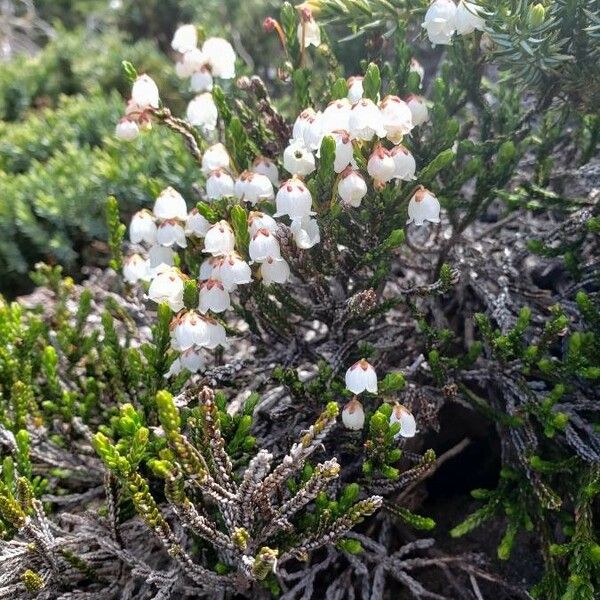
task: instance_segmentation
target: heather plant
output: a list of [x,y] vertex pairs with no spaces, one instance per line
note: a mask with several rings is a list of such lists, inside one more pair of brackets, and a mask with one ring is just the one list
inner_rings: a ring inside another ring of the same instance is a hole
[[[0,596],[143,598],[241,597],[322,598],[492,598],[593,599],[600,588],[597,525],[600,448],[597,383],[600,378],[600,305],[598,297],[598,119],[578,82],[584,71],[592,89],[597,78],[594,5],[462,2],[357,2],[312,0],[295,7],[287,3],[261,25],[280,50],[273,60],[284,97],[274,100],[266,83],[255,74],[239,76],[237,54],[230,42],[190,23],[176,29],[171,44],[187,108],[171,107],[154,78],[129,60],[122,63],[132,91],[114,130],[119,156],[133,158],[148,140],[185,147],[185,173],[192,172],[194,185],[151,186],[143,206],[125,225],[127,181],[105,203],[111,268],[79,288],[58,269],[40,266],[33,278],[48,301],[0,305],[0,443],[3,449],[0,494],[2,534]],[[479,552],[450,553],[433,518],[421,512],[417,489],[469,446],[468,437],[435,456],[447,411],[475,414],[496,433],[499,466],[495,485],[473,489],[473,501],[449,527],[452,538],[463,539],[492,524],[484,550],[494,549],[498,561],[513,561],[532,545],[539,574],[523,583]],[[328,37],[346,26],[349,34],[336,47],[363,37],[368,52],[358,73],[344,73]],[[577,58],[559,74],[565,55]]]

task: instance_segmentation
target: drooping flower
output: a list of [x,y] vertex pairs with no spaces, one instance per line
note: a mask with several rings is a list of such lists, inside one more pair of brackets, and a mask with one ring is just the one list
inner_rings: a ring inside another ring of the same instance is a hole
[[273,185],[267,176],[250,171],[245,171],[240,174],[235,183],[234,192],[237,197],[246,201],[254,205],[260,200],[272,200],[274,197]]
[[367,172],[375,179],[375,185],[380,185],[388,181],[393,178],[395,170],[394,160],[389,151],[380,144],[377,144],[369,158],[367,165]]
[[269,285],[274,283],[281,284],[285,283],[290,277],[290,269],[288,263],[282,258],[269,257],[264,261],[262,262],[259,270],[261,275],[263,284]]
[[131,141],[137,138],[140,132],[138,124],[134,121],[127,118],[128,117],[124,117],[119,120],[116,126],[115,130],[115,134],[117,138],[125,141]]
[[185,228],[185,233],[188,235],[198,237],[204,237],[208,231],[211,225],[209,221],[195,208],[190,211],[190,212],[187,218]]
[[466,35],[472,33],[477,29],[478,30],[483,31],[485,27],[485,22],[481,15],[479,14],[477,6],[470,2],[464,0],[460,0],[457,7],[456,16],[456,30],[459,35]]
[[146,74],[144,74],[137,77],[132,86],[131,99],[136,106],[143,110],[149,108],[158,108],[160,100],[158,87],[152,78]]
[[184,284],[184,278],[180,271],[173,267],[165,267],[156,274],[151,283],[148,292],[148,298],[157,303],[167,303],[173,312],[179,312],[184,306],[183,300]]
[[415,179],[416,163],[414,157],[406,147],[400,144],[394,147],[391,151],[391,155],[394,161],[395,167],[394,178],[406,181],[410,181]]
[[216,319],[206,316],[205,318],[208,323],[208,328],[209,336],[208,343],[206,347],[209,349],[213,349],[219,346],[226,347],[227,345],[226,335],[225,328]]
[[280,258],[280,248],[278,240],[275,235],[265,228],[258,230],[252,237],[250,241],[248,250],[251,260],[257,262],[262,262],[270,258]]
[[325,109],[322,116],[322,129],[324,134],[339,130],[348,131],[350,126],[350,116],[352,107],[348,99],[344,98],[331,101]]
[[175,219],[166,219],[159,225],[157,233],[157,243],[163,246],[169,247],[178,246],[181,248],[187,248],[187,242],[183,226]]
[[199,127],[207,131],[213,131],[216,127],[218,119],[218,112],[211,93],[206,92],[198,95],[189,102],[186,111],[186,118],[194,126]]
[[149,249],[148,254],[151,275],[153,276],[165,269],[174,265],[174,259],[175,253],[171,248],[156,244]]
[[370,141],[374,136],[385,137],[386,131],[383,125],[383,118],[379,108],[371,99],[363,98],[352,107],[349,120],[349,132],[352,138],[361,140]]
[[355,394],[359,394],[365,391],[372,393],[377,393],[377,375],[375,370],[369,362],[365,359],[361,359],[348,369],[345,376],[345,382],[346,388]]
[[213,87],[213,79],[212,74],[208,66],[202,66],[200,69],[191,74],[190,83],[190,91],[197,93],[208,92],[212,91]]
[[213,273],[220,263],[221,258],[219,257],[211,256],[202,261],[199,270],[199,280],[203,281],[213,277]]
[[279,175],[278,170],[276,164],[272,160],[264,156],[260,156],[254,159],[252,167],[252,171],[259,174],[267,176],[273,185],[276,186],[279,184]]
[[208,199],[214,200],[226,197],[230,197],[234,195],[234,182],[232,177],[223,169],[217,169],[212,171],[206,181],[206,194]]
[[312,152],[305,146],[303,141],[293,139],[284,151],[283,158],[283,165],[285,169],[293,175],[297,175],[304,176],[309,174],[316,169],[315,158]]
[[341,173],[347,167],[353,163],[353,146],[348,132],[344,130],[336,130],[331,132],[331,136],[334,140],[336,145],[335,150],[334,171],[337,173]]
[[300,21],[297,30],[297,34],[298,42],[306,48],[310,46],[311,44],[317,47],[321,44],[321,34],[319,26],[315,20],[310,9],[304,7],[300,12]]
[[227,255],[234,251],[235,243],[235,238],[233,230],[227,221],[221,220],[210,227],[205,235],[204,246],[204,252],[209,253],[215,256]]
[[201,353],[200,349],[192,347],[183,352],[174,360],[165,376],[168,378],[179,375],[184,369],[192,373],[197,373],[205,367],[205,361]]
[[421,125],[429,120],[429,115],[425,99],[423,97],[412,94],[407,97],[406,101],[411,113],[413,126],[417,126]]
[[456,30],[457,7],[453,0],[434,0],[427,10],[422,27],[426,29],[428,37],[433,45],[445,45],[450,44],[452,37]]
[[196,47],[198,39],[196,26],[192,24],[187,24],[180,26],[175,32],[171,44],[172,49],[177,52],[184,53]]
[[312,197],[308,189],[301,180],[294,176],[282,184],[276,195],[276,210],[275,217],[283,216],[287,215],[292,219],[302,218],[311,214],[312,204]]
[[363,428],[365,421],[365,414],[362,405],[358,399],[354,398],[345,405],[342,411],[342,422],[347,429],[355,431],[360,430]]
[[149,281],[151,277],[150,270],[150,264],[149,260],[142,257],[138,254],[133,254],[125,259],[123,265],[123,275],[125,280],[129,283],[133,284],[140,280],[145,281]]
[[178,76],[182,78],[190,77],[195,73],[208,68],[208,57],[198,48],[194,47],[186,51],[182,56],[180,61],[176,63],[175,69]]
[[200,283],[199,292],[199,311],[204,314],[210,310],[215,313],[219,313],[231,308],[229,293],[225,288],[223,282],[218,279],[212,277]]
[[234,49],[228,41],[222,38],[213,37],[207,39],[202,46],[202,53],[206,56],[213,76],[224,79],[232,79],[235,75],[235,63],[236,57]]
[[306,216],[302,218],[293,219],[290,226],[296,245],[301,249],[309,249],[320,242],[320,230],[316,219]]
[[418,226],[423,225],[425,221],[436,223],[440,222],[440,202],[432,192],[421,186],[415,193],[411,199],[408,206],[408,217],[407,224],[414,222]]
[[226,290],[230,292],[238,285],[248,284],[252,281],[251,270],[247,262],[243,260],[239,254],[234,252],[220,258],[216,266],[213,270],[212,276],[220,279]]
[[363,198],[367,193],[367,185],[364,179],[360,173],[348,166],[342,173],[338,186],[338,193],[344,204],[351,206],[355,208],[360,206]]
[[390,425],[397,423],[400,423],[400,430],[395,436],[395,438],[402,437],[407,438],[411,438],[415,436],[417,432],[416,427],[416,420],[410,411],[404,406],[398,403],[396,403],[393,408],[389,421]]
[[177,219],[183,221],[187,219],[188,212],[185,200],[175,189],[169,186],[160,193],[155,202],[153,209],[154,216],[159,219]]
[[207,174],[218,169],[228,169],[230,165],[230,157],[224,145],[220,143],[218,143],[209,147],[204,153],[202,160],[202,169],[203,173]]
[[250,236],[254,236],[259,229],[265,228],[272,233],[276,233],[278,225],[276,221],[268,214],[257,211],[251,211],[248,216],[248,224]]
[[170,327],[171,345],[174,350],[183,351],[195,346],[202,347],[209,347],[209,323],[207,319],[194,310],[186,310],[172,320]]
[[144,242],[148,244],[155,244],[157,232],[157,227],[153,216],[146,208],[134,214],[129,225],[129,236],[132,243],[136,244]]
[[407,104],[397,96],[386,96],[383,100],[380,105],[383,122],[383,126],[386,132],[386,136],[392,143],[397,144],[402,140],[403,136],[409,133],[413,127],[411,110]]
[[352,76],[347,79],[348,94],[347,97],[351,104],[354,104],[360,100],[363,96],[364,92],[363,83],[364,77],[360,76]]

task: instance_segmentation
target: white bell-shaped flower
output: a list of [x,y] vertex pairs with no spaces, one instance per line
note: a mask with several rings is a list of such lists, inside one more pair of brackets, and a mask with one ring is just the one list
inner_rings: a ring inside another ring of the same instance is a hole
[[150,268],[150,261],[142,257],[137,253],[125,258],[123,265],[123,275],[125,280],[129,283],[133,284],[140,280],[145,281],[149,281],[151,277]]
[[210,256],[203,261],[202,262],[199,269],[199,280],[202,281],[206,280],[212,277],[219,278],[214,274],[220,263],[221,258],[219,257]]
[[222,38],[214,37],[206,40],[202,47],[202,51],[206,56],[214,77],[225,79],[231,79],[235,77],[235,63],[236,57],[234,49],[228,41]]
[[219,259],[218,265],[213,271],[213,277],[219,278],[227,291],[232,291],[238,285],[242,285],[250,283],[252,279],[251,269],[247,262],[242,259],[239,254],[234,252]]
[[335,130],[329,134],[335,141],[336,146],[335,151],[334,170],[336,173],[340,173],[349,166],[353,164],[353,145],[349,133],[344,130]]
[[311,45],[318,47],[321,43],[321,34],[319,26],[312,15],[312,12],[308,9],[303,9],[300,14],[300,21],[297,28],[297,36],[299,44],[305,48],[309,47]]
[[215,313],[219,313],[231,308],[229,292],[225,288],[223,282],[218,279],[210,278],[202,282],[199,289],[199,308],[200,312],[205,313],[210,310]]
[[364,78],[361,76],[352,76],[347,79],[348,94],[347,97],[351,104],[355,104],[362,98],[364,93],[363,82]]
[[157,244],[168,247],[178,246],[181,248],[187,248],[187,242],[183,226],[177,220],[171,219],[164,220],[159,226],[157,233]]
[[158,108],[160,100],[158,87],[152,78],[146,74],[143,74],[134,81],[131,94],[131,101],[141,109],[154,108]]
[[186,118],[194,126],[199,127],[207,131],[213,131],[216,127],[218,119],[218,111],[211,94],[207,92],[198,95],[189,102],[186,111]]
[[228,169],[230,165],[230,157],[224,145],[220,143],[218,143],[209,147],[204,153],[202,160],[202,169],[203,173],[208,174],[213,171],[219,169]]
[[400,423],[400,430],[395,436],[396,440],[399,437],[410,438],[414,437],[417,432],[415,419],[411,412],[404,406],[398,403],[396,403],[393,408],[389,421],[390,425],[397,423]]
[[365,413],[362,405],[358,399],[354,398],[345,405],[342,411],[342,421],[345,427],[350,430],[355,431],[361,430],[363,428],[365,421]]
[[206,316],[205,318],[208,323],[208,328],[209,336],[208,343],[205,347],[209,349],[213,349],[219,346],[226,347],[227,345],[226,335],[225,328],[216,319]]
[[285,169],[293,175],[305,176],[313,172],[316,169],[315,158],[312,152],[305,146],[303,141],[297,140],[293,140],[284,151],[283,158],[283,165]]
[[151,247],[148,252],[148,256],[150,264],[150,270],[152,277],[166,268],[172,267],[174,264],[174,259],[175,253],[172,248],[156,244]]
[[280,258],[280,249],[279,242],[276,236],[267,229],[263,228],[258,230],[250,240],[248,250],[251,260],[255,262],[262,262],[269,258]]
[[352,138],[361,140],[370,141],[374,136],[385,137],[386,131],[383,125],[383,118],[379,108],[372,100],[365,98],[361,98],[352,108],[349,121],[349,131]]
[[261,274],[263,284],[268,285],[275,283],[282,284],[286,282],[290,276],[290,268],[287,262],[282,258],[277,258],[269,257],[260,264],[260,276]]
[[196,47],[198,39],[196,26],[192,24],[187,24],[180,26],[175,32],[171,44],[172,49],[180,53],[184,53]]
[[126,117],[122,117],[117,124],[115,130],[115,134],[117,138],[126,141],[131,141],[137,138],[140,132],[138,124],[134,121],[131,120]]
[[423,97],[412,94],[407,97],[406,102],[411,112],[413,126],[419,126],[429,121],[429,114],[425,99]]
[[346,388],[355,394],[359,394],[365,391],[372,393],[377,393],[377,375],[375,370],[366,359],[361,359],[348,369],[345,376],[345,382]]
[[234,182],[232,177],[223,169],[217,169],[212,171],[206,181],[206,194],[208,199],[215,200],[226,197],[230,197],[234,196]]
[[129,236],[132,243],[136,244],[144,242],[148,244],[153,244],[156,242],[157,228],[154,217],[146,208],[134,214],[129,225]]
[[204,246],[204,252],[209,253],[215,256],[227,255],[234,251],[235,243],[235,238],[233,230],[227,221],[221,220],[210,227],[205,235]]
[[198,48],[194,47],[186,51],[183,55],[180,61],[176,63],[175,69],[177,75],[181,78],[191,77],[195,73],[208,68],[208,57]]
[[485,27],[485,22],[481,15],[479,14],[477,6],[470,2],[464,0],[460,0],[457,7],[456,16],[456,30],[459,35],[466,35],[472,33],[477,29],[478,30],[483,31]]
[[186,220],[185,229],[185,233],[190,236],[201,237],[205,236],[211,226],[210,222],[195,208],[190,211],[190,212]]
[[383,121],[383,126],[386,131],[386,136],[392,143],[397,144],[402,140],[403,136],[409,133],[413,127],[411,110],[405,102],[396,96],[388,96],[383,99],[380,105]]
[[212,74],[208,66],[204,66],[192,74],[190,80],[190,91],[197,93],[210,92],[213,88],[213,79]]
[[170,327],[171,345],[174,350],[183,351],[195,346],[206,347],[209,345],[209,323],[207,319],[194,310],[186,310],[172,320]]
[[256,173],[252,171],[245,171],[240,174],[235,183],[234,192],[237,197],[254,205],[260,200],[272,200],[274,197],[273,185],[267,176]]
[[292,219],[302,218],[311,214],[312,204],[312,197],[309,190],[300,179],[293,177],[281,185],[276,195],[276,210],[275,217],[287,215]]
[[350,126],[350,116],[352,107],[350,101],[345,98],[331,101],[323,112],[322,119],[322,131],[325,134],[338,130],[348,131]]
[[317,113],[312,107],[308,107],[301,112],[296,119],[293,126],[292,133],[292,139],[300,141],[304,141],[305,130],[309,127],[310,123],[317,119]]
[[250,211],[248,218],[248,227],[250,236],[253,237],[259,229],[267,228],[272,234],[276,232],[278,227],[277,222],[268,214],[257,211]]
[[394,178],[406,181],[411,181],[415,179],[416,165],[414,157],[406,147],[400,144],[394,147],[390,152],[395,164]]
[[364,179],[360,173],[348,166],[342,173],[338,186],[338,193],[344,204],[356,208],[360,206],[363,198],[367,193],[367,185]]
[[180,271],[173,267],[166,267],[156,274],[151,283],[148,292],[148,298],[157,303],[167,303],[173,312],[179,312],[184,306],[183,300],[184,286],[184,279]]
[[278,170],[276,164],[272,160],[268,158],[263,156],[258,156],[253,162],[252,171],[259,174],[264,175],[269,178],[274,187],[279,185],[279,175]]
[[205,361],[199,348],[192,347],[183,352],[174,360],[165,376],[167,378],[173,377],[178,375],[185,370],[189,371],[191,373],[196,373],[204,369],[205,365]]
[[440,202],[432,192],[421,186],[415,193],[409,202],[408,209],[408,217],[407,224],[414,222],[418,226],[423,225],[425,221],[436,223],[440,222]]
[[185,200],[175,189],[169,186],[160,193],[155,202],[153,209],[154,216],[159,219],[177,219],[183,221],[187,219],[188,212]]
[[323,116],[321,112],[315,112],[312,108],[308,108],[299,115],[294,125],[293,132],[293,140],[301,142],[311,151],[318,150],[320,147],[323,135]]
[[433,45],[446,45],[451,43],[452,37],[456,30],[456,25],[457,7],[453,0],[434,0],[427,10],[422,27],[426,29],[428,37]]
[[420,87],[422,87],[425,75],[425,71],[422,65],[417,59],[413,57],[410,62],[409,71],[419,74],[420,83]]
[[377,144],[369,158],[367,165],[367,171],[374,179],[376,185],[380,185],[388,181],[393,178],[395,170],[395,164],[390,152],[380,144]]
[[297,219],[293,219],[290,226],[296,245],[301,249],[309,249],[320,242],[320,230],[316,219],[307,216]]

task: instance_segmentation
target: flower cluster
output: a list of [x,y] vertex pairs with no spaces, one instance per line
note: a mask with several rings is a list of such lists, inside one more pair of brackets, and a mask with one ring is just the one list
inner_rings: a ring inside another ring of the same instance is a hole
[[473,33],[476,29],[482,31],[485,25],[484,20],[478,11],[478,7],[472,3],[462,0],[457,4],[452,0],[434,0],[427,11],[422,26],[426,31],[429,39],[433,45],[446,45],[450,44],[455,33],[459,35],[465,35]]
[[[377,395],[378,387],[377,375],[373,366],[365,359],[361,359],[348,369],[345,376],[345,384],[347,389],[354,394],[358,395],[365,392]],[[407,408],[399,403],[395,403],[389,419],[390,426],[399,422],[400,428],[395,437],[411,438],[415,436],[417,432],[415,418]],[[365,411],[361,403],[355,395],[344,407],[342,413],[342,422],[347,429],[354,431],[360,430],[364,427],[365,419]]]

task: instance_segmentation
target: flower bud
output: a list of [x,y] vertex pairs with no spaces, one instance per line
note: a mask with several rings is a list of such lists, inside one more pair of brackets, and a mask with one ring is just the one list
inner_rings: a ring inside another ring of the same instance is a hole
[[367,194],[367,185],[364,179],[360,173],[348,166],[342,173],[338,186],[338,193],[344,204],[357,208],[361,205],[362,198]]
[[180,271],[173,267],[166,267],[157,273],[150,285],[148,292],[149,299],[157,303],[167,303],[173,312],[178,312],[184,308],[183,298],[184,286],[184,279]]
[[115,134],[117,138],[126,141],[131,141],[137,138],[139,134],[139,127],[137,123],[125,117],[120,119],[115,129]]
[[243,171],[235,182],[234,192],[237,197],[254,205],[260,200],[272,200],[274,197],[273,185],[267,176],[250,171]]
[[395,164],[394,178],[406,181],[411,181],[415,179],[416,165],[414,157],[406,147],[400,144],[400,145],[394,147],[390,152]]
[[319,26],[312,16],[312,10],[305,8],[300,11],[300,22],[297,28],[297,37],[300,45],[304,44],[304,48],[308,48],[311,44],[317,47],[321,44],[321,34]]
[[403,136],[409,133],[413,127],[411,110],[407,104],[397,96],[386,96],[380,105],[383,122],[383,126],[386,132],[386,136],[392,143],[397,144],[402,140]]
[[422,27],[426,29],[430,42],[434,45],[445,45],[450,44],[453,35],[456,29],[456,21],[457,7],[453,0],[434,0],[427,10]]
[[538,27],[544,23],[546,14],[546,9],[542,3],[537,3],[530,7],[528,13],[528,22],[531,27]]
[[417,59],[413,57],[410,62],[409,72],[413,72],[419,75],[420,85],[419,87],[422,88],[423,80],[424,82],[425,71],[422,65]]
[[198,95],[193,99],[189,103],[186,110],[186,117],[190,124],[208,131],[213,131],[216,127],[218,119],[218,111],[211,94],[207,92]]
[[433,223],[440,223],[440,203],[433,193],[421,186],[415,193],[411,199],[408,206],[408,217],[407,224],[414,222],[418,226],[423,225],[425,221],[429,221]]
[[385,137],[386,131],[383,125],[383,118],[379,107],[372,101],[366,98],[362,98],[352,107],[349,120],[349,131],[352,138],[362,140],[369,141],[376,135],[379,137]]
[[348,429],[354,431],[360,430],[363,428],[365,421],[365,413],[362,404],[357,399],[353,399],[346,404],[343,409],[341,415],[344,426]]
[[230,197],[234,195],[234,182],[231,176],[227,172],[222,169],[217,169],[212,171],[206,181],[206,194],[208,199],[215,200],[226,197]]
[[411,112],[413,126],[417,126],[421,125],[429,120],[429,115],[426,103],[424,98],[413,94],[406,99],[406,102]]
[[172,49],[180,53],[184,53],[196,47],[197,45],[197,33],[196,26],[192,24],[181,25],[175,32],[171,44]]
[[478,13],[478,7],[472,3],[464,0],[460,0],[456,13],[456,30],[459,35],[466,35],[474,32],[476,29],[482,31],[485,26],[485,21]]
[[187,242],[184,229],[180,223],[173,219],[167,219],[159,225],[157,233],[157,243],[163,246],[169,247],[176,246],[183,248],[187,248]]
[[416,434],[416,422],[414,417],[410,411],[404,406],[398,403],[396,403],[393,408],[389,421],[390,425],[396,423],[400,423],[400,431],[396,434],[395,438],[401,437],[408,438],[414,437]]
[[374,149],[367,163],[367,172],[374,178],[376,186],[389,181],[394,176],[395,168],[394,160],[388,150],[378,143]]
[[201,237],[205,236],[211,226],[210,222],[195,208],[190,211],[190,212],[187,218],[185,228],[185,233],[190,236]]
[[355,394],[359,394],[365,391],[372,393],[377,393],[377,376],[375,370],[366,359],[361,359],[348,369],[345,376],[345,382],[346,388]]
[[259,270],[263,284],[268,285],[274,283],[283,284],[290,278],[290,269],[288,263],[282,258],[277,258],[269,257],[264,261],[262,262]]
[[312,203],[312,197],[308,189],[301,180],[294,176],[282,184],[276,195],[276,210],[275,217],[287,215],[292,219],[300,218],[311,215]]
[[132,243],[136,244],[144,242],[148,244],[155,244],[157,233],[157,227],[153,216],[148,210],[144,209],[133,215],[129,227],[129,236]]
[[270,159],[263,156],[258,156],[253,162],[252,171],[259,174],[264,175],[269,178],[274,187],[279,185],[279,175],[277,167],[275,163]]
[[262,262],[270,258],[280,258],[280,249],[278,239],[267,229],[259,229],[250,241],[248,250],[251,260],[257,262]]
[[204,252],[217,256],[229,254],[234,251],[235,243],[235,238],[233,230],[227,221],[221,220],[210,227],[205,235],[204,246]]
[[200,284],[199,295],[199,310],[203,314],[210,310],[215,313],[220,313],[230,308],[230,299],[229,294],[225,288],[224,284],[219,280],[211,277]]
[[186,203],[183,197],[173,188],[169,186],[160,193],[155,202],[153,209],[154,216],[159,219],[177,219],[183,221],[187,219],[188,213]]
[[230,158],[225,147],[221,143],[217,143],[207,149],[202,158],[202,169],[203,173],[208,174],[213,171],[219,169],[228,169],[230,165]]
[[149,260],[143,258],[138,254],[134,254],[124,259],[123,270],[123,275],[125,280],[129,283],[133,284],[140,280],[146,281],[150,281],[150,264]]
[[136,79],[132,86],[131,99],[138,107],[142,109],[159,107],[159,91],[157,86],[153,79],[144,73]]
[[311,151],[305,146],[303,141],[293,140],[284,151],[283,158],[283,165],[285,169],[293,175],[305,176],[313,172],[316,167],[315,162],[315,158]]
[[348,94],[347,97],[351,104],[357,103],[363,96],[364,92],[363,83],[364,77],[360,76],[352,76],[347,79]]

